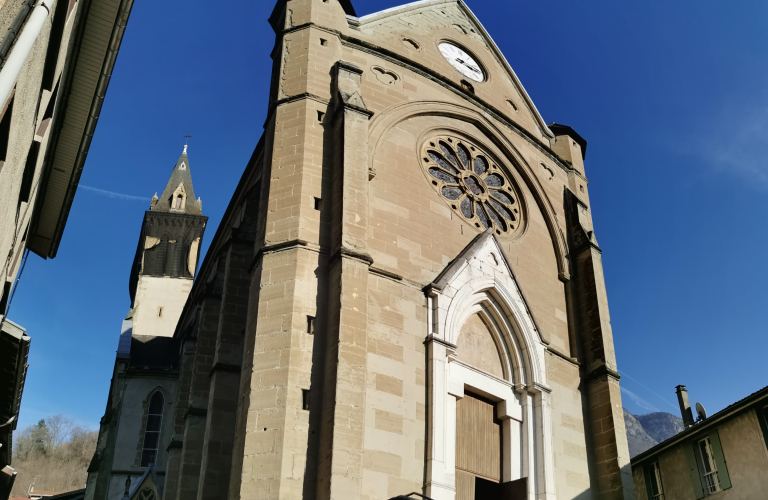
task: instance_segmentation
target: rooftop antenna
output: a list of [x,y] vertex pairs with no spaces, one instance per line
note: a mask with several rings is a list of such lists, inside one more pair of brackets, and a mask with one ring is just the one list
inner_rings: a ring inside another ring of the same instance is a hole
[[707,414],[705,409],[701,403],[697,402],[696,405],[695,405],[698,417],[698,420],[701,421],[705,420],[707,418]]
[[186,140],[185,141],[184,150],[184,154],[186,154],[188,145],[188,139],[192,137],[187,131],[187,134],[183,136]]

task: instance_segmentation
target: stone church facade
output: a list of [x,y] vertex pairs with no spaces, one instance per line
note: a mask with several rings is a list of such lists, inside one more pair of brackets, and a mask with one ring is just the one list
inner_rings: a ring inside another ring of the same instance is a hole
[[[348,0],[280,0],[269,20],[276,34],[269,112],[264,134],[255,149],[195,279],[190,256],[184,276],[171,276],[180,263],[157,265],[146,256],[162,233],[142,232],[131,298],[143,297],[121,339],[126,374],[154,360],[133,396],[114,383],[86,496],[90,499],[139,498],[140,491],[121,486],[152,471],[154,494],[165,499],[387,499],[415,492],[436,500],[507,499],[628,499],[634,496],[600,250],[594,234],[584,164],[587,143],[569,126],[545,123],[498,47],[462,0],[424,0],[359,18]],[[183,305],[173,326],[155,316],[165,298]],[[144,456],[148,432],[158,432],[156,454]],[[169,218],[187,216],[159,204],[151,209]],[[147,430],[147,420],[161,415],[160,431]],[[142,335],[156,336],[165,344],[153,349]],[[143,279],[143,272],[162,268],[162,275]],[[201,230],[183,239],[190,249],[196,240]],[[161,391],[162,407],[151,400]]]

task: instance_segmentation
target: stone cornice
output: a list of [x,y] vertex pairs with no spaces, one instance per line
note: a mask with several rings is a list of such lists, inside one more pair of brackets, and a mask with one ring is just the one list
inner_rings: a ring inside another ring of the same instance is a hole
[[373,258],[369,254],[356,252],[345,247],[341,247],[330,257],[327,264],[329,267],[334,264],[338,260],[345,258],[355,260],[362,262],[366,264],[370,267],[374,263]]
[[606,377],[611,378],[618,382],[622,376],[618,372],[609,368],[604,364],[602,364],[587,373],[586,378],[587,383],[591,383],[601,378]]
[[315,251],[322,254],[324,253],[328,253],[328,249],[326,247],[312,243],[302,239],[295,239],[278,243],[262,245],[256,252],[248,269],[250,275],[264,254],[299,248]]
[[207,416],[207,410],[206,408],[202,408],[192,407],[192,406],[188,408],[184,414],[183,418],[186,419],[190,416],[194,416],[205,417]]
[[166,451],[170,451],[172,449],[179,449],[183,448],[183,442],[182,440],[172,439],[168,446],[167,445]]
[[457,345],[451,343],[441,338],[434,335],[435,334],[431,334],[426,337],[424,344],[436,343],[441,345],[454,352],[457,348]]
[[566,361],[571,364],[575,366],[580,367],[581,363],[575,358],[569,356],[561,352],[555,348],[550,345],[547,348],[547,352]]
[[545,385],[535,382],[527,386],[527,390],[530,392],[539,392],[549,394],[552,392],[552,389]]
[[273,118],[273,116],[277,108],[282,105],[303,100],[312,100],[327,106],[330,104],[330,99],[309,93],[302,93],[282,98],[277,100],[269,106],[266,119],[265,120],[264,125],[265,129],[267,125]]
[[145,369],[141,368],[132,367],[125,371],[126,378],[143,378],[147,377],[154,378],[161,378],[178,379],[179,373],[178,369],[163,370],[148,368]]
[[214,374],[214,373],[218,371],[223,372],[235,373],[239,375],[241,372],[241,366],[239,365],[217,362],[211,369],[209,375],[210,379]]
[[383,269],[371,266],[369,269],[370,273],[374,274],[391,279],[397,281],[403,281],[403,276]]
[[[147,468],[137,468],[133,470],[112,470],[110,474],[117,475],[125,475],[132,476],[143,475]],[[167,472],[163,470],[153,470],[153,473],[159,476],[164,476]]]

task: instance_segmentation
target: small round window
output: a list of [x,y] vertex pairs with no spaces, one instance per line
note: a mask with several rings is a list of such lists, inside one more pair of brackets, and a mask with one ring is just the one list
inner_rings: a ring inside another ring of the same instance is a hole
[[449,206],[465,220],[480,230],[492,228],[496,234],[508,236],[518,233],[523,225],[523,212],[518,190],[510,179],[489,155],[479,147],[463,139],[449,136],[439,136],[427,141],[422,148],[422,164],[433,187]]

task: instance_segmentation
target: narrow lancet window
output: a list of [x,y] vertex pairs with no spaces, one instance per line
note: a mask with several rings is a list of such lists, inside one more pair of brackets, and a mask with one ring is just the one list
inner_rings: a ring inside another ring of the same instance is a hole
[[147,467],[151,464],[155,464],[157,459],[164,403],[164,396],[158,391],[151,397],[149,406],[141,460],[141,467]]

